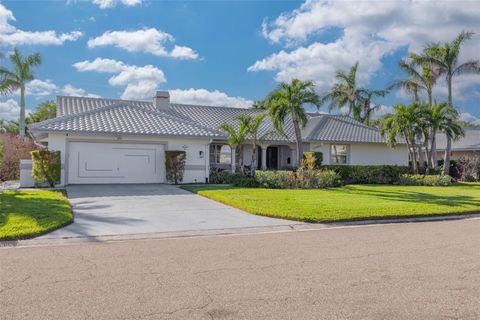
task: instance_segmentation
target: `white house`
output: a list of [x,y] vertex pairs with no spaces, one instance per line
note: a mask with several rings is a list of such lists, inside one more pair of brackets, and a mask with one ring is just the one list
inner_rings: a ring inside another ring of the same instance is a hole
[[[164,150],[186,150],[185,183],[201,183],[207,181],[211,168],[231,168],[232,157],[226,134],[218,130],[218,126],[224,122],[235,124],[235,116],[242,114],[257,114],[263,110],[176,104],[170,103],[169,92],[158,91],[152,102],[61,96],[57,98],[57,118],[30,125],[29,129],[38,140],[47,144],[50,150],[60,151],[62,166],[61,185],[72,184],[129,183],[164,183],[165,177]],[[370,127],[345,116],[317,114],[310,114],[308,123],[302,132],[304,142],[303,151],[322,151],[325,164],[378,165],[408,165],[408,153],[405,145],[399,144],[395,150],[388,147],[376,128]],[[273,132],[272,121],[267,117],[259,132],[263,138],[257,152],[258,167],[265,169],[278,169],[290,167],[295,163],[296,155],[292,122],[287,120],[283,134]],[[250,166],[253,148],[247,143],[244,147],[243,163]],[[21,165],[22,177],[30,176],[31,164],[26,162]],[[24,185],[29,184],[28,179],[23,179]]]

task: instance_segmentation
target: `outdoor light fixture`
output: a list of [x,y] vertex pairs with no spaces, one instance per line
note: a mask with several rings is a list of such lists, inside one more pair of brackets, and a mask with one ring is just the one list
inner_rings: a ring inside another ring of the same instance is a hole
[[199,156],[200,158],[204,158],[204,151],[199,151]]

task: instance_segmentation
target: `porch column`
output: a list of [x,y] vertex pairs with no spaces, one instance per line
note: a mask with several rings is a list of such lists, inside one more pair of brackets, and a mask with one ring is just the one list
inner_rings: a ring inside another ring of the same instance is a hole
[[262,154],[261,159],[262,160],[261,167],[262,170],[266,170],[267,168],[267,160],[266,162],[267,154],[267,145],[261,145],[261,150]]
[[236,169],[236,148],[232,147],[231,148],[231,167],[232,173],[235,173]]

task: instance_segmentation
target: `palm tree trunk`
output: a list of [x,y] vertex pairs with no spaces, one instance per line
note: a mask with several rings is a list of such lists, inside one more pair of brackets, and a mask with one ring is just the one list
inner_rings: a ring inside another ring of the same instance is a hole
[[412,164],[413,172],[414,174],[418,174],[417,157],[416,147],[415,144],[412,144],[412,159],[413,157]]
[[300,167],[301,159],[303,155],[302,148],[302,140],[300,127],[298,121],[293,121],[295,134],[296,142],[296,150],[297,154],[296,161],[296,166],[299,167]]
[[236,149],[238,149],[234,146],[231,146],[231,169],[232,173],[235,173],[236,171]]
[[[451,138],[447,136],[447,143],[445,152],[444,157],[444,164],[442,172],[443,175],[448,175],[449,173],[450,163],[451,143],[452,145]],[[452,96],[452,75],[450,71],[447,77],[448,91],[448,103],[449,107],[453,109]]]
[[252,152],[251,169],[251,173],[253,177],[255,174],[256,164],[256,160],[257,146],[255,141],[253,141],[252,146]]
[[25,135],[25,87],[23,86],[21,86],[20,91],[20,110],[19,129],[19,134],[22,139]]
[[450,163],[450,157],[451,143],[451,139],[448,135],[447,137],[447,144],[444,156],[444,163],[442,173],[442,175],[449,175]]
[[437,157],[436,152],[437,154],[436,147],[436,136],[434,132],[432,132],[431,144],[430,148],[430,156],[432,168],[436,168],[437,166]]
[[424,167],[425,165],[425,153],[423,152],[423,148],[421,144],[419,144],[418,147],[419,161],[419,165],[420,167]]

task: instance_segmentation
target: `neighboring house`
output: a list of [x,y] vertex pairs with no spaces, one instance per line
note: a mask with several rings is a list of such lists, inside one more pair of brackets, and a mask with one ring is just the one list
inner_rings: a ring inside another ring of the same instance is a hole
[[[475,156],[480,157],[480,129],[464,129],[465,136],[457,141],[452,141],[451,156],[451,160],[457,160],[462,157],[473,157]],[[443,159],[446,146],[446,138],[445,134],[440,133],[436,135],[436,139],[437,159]]]
[[[57,98],[57,118],[30,125],[29,129],[38,140],[47,144],[49,149],[60,151],[62,166],[61,184],[130,183],[164,183],[165,177],[164,150],[186,150],[185,183],[204,183],[213,168],[231,169],[231,150],[227,144],[228,136],[217,128],[223,122],[236,123],[235,116],[245,113],[255,115],[263,110],[174,104],[170,103],[169,92],[158,92],[152,102],[61,96]],[[346,116],[315,114],[309,116],[309,122],[303,131],[304,151],[322,151],[325,164],[392,165],[408,165],[408,156],[406,146],[400,143],[396,149],[389,149],[377,129],[360,123]],[[268,117],[260,129],[262,140],[258,149],[258,167],[264,169],[278,169],[291,167],[295,162],[296,156],[292,121],[286,121],[283,134],[273,132],[272,121]],[[246,142],[244,148],[243,165],[251,165],[252,146]],[[28,164],[22,164],[22,172],[29,170]]]

